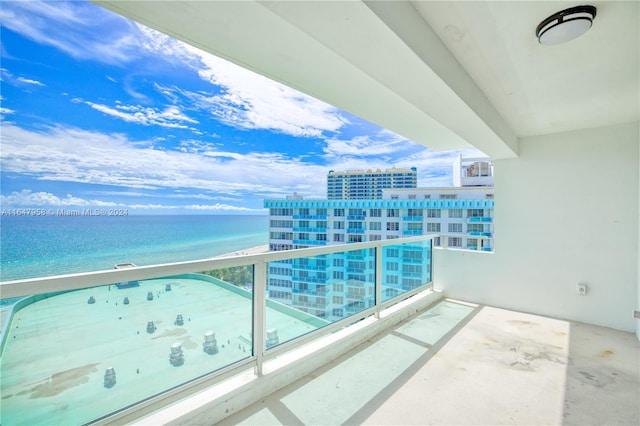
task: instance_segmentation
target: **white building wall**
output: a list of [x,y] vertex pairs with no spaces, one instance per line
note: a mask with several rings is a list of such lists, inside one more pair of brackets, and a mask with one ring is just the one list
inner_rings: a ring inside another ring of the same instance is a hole
[[[640,287],[638,278],[639,246],[639,171],[638,123],[526,138],[520,140],[520,159],[496,161],[495,197],[499,200],[494,211],[497,232],[494,253],[479,253],[467,251],[434,250],[434,286],[444,290],[448,297],[590,323],[628,331],[636,331],[636,321],[632,317],[632,311],[638,308]],[[577,283],[587,284],[587,294],[581,297],[577,291]]]

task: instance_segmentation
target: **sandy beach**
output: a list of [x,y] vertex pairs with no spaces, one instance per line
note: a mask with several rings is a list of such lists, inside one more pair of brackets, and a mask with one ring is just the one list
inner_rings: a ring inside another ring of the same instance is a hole
[[262,246],[257,246],[242,250],[237,251],[216,256],[213,258],[217,258],[232,257],[237,256],[248,255],[264,253],[269,251],[269,245],[260,245]]

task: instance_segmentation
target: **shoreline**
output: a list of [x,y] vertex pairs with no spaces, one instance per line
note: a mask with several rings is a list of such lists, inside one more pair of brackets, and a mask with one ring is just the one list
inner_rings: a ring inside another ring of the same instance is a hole
[[215,256],[212,258],[220,258],[233,257],[247,255],[259,254],[264,253],[269,251],[269,246],[268,244],[262,245],[249,248],[228,253],[220,255]]

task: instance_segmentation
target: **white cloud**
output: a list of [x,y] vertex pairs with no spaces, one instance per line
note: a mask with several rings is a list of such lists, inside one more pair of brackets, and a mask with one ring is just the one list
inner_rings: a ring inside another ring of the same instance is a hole
[[143,46],[152,52],[162,54],[170,58],[174,58],[195,71],[204,80],[220,88],[220,93],[210,94],[194,92],[156,85],[157,90],[175,101],[178,94],[189,99],[195,105],[210,112],[216,119],[233,126],[250,129],[264,129],[276,131],[300,137],[320,137],[325,131],[335,132],[348,123],[337,108],[229,62],[155,31],[139,25],[139,30],[146,36]]
[[44,87],[46,85],[36,80],[29,79],[22,77],[18,77],[16,80],[19,82],[27,84],[40,86]]
[[70,128],[55,127],[39,132],[26,130],[10,124],[5,124],[1,135],[2,151],[2,171],[25,174],[41,180],[86,183],[149,190],[154,189],[174,191],[184,189],[205,191],[214,196],[249,198],[268,193],[288,194],[306,185],[324,188],[326,167],[302,162],[297,158],[289,158],[282,154],[254,153],[240,154],[208,150],[205,155],[185,152],[154,149],[149,141],[131,141],[121,134],[105,134]]
[[152,125],[156,125],[169,128],[180,128],[185,129],[190,127],[182,123],[198,124],[198,121],[189,117],[185,114],[176,106],[170,106],[162,110],[155,108],[145,107],[138,105],[126,105],[118,104],[113,108],[106,105],[96,103],[76,98],[73,102],[82,102],[103,113],[123,120],[127,122],[139,124],[147,126]]
[[2,208],[19,207],[63,207],[67,206],[86,207],[113,207],[119,205],[112,202],[106,202],[99,200],[87,200],[75,197],[69,194],[62,198],[48,192],[34,192],[31,190],[26,189],[19,192],[13,192],[9,195],[5,196],[0,196],[0,204]]
[[325,141],[326,145],[323,150],[327,156],[339,158],[346,156],[361,157],[371,157],[392,156],[396,157],[405,153],[411,153],[424,148],[387,130],[383,130],[374,135],[363,135],[357,136],[349,140],[339,139],[328,139]]
[[139,45],[134,28],[122,17],[90,3],[78,2],[57,2],[29,0],[29,1],[3,2],[2,8],[3,16],[3,26],[41,44],[52,46],[77,59],[90,60],[121,65],[134,60],[139,56]]
[[211,212],[216,211],[250,212],[263,212],[264,209],[256,209],[241,207],[225,204],[218,203],[211,205],[203,205],[199,204],[185,205],[171,205],[149,204],[142,204],[128,205],[129,208],[137,210],[182,210],[205,211]]

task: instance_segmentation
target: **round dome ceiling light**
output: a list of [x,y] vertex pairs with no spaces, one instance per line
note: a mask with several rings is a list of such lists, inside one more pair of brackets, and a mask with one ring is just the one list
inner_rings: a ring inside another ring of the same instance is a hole
[[596,7],[588,5],[583,5],[570,8],[556,13],[542,21],[536,29],[536,35],[540,44],[547,45],[554,45],[563,43],[574,39],[585,33],[592,26],[592,22],[596,15]]

